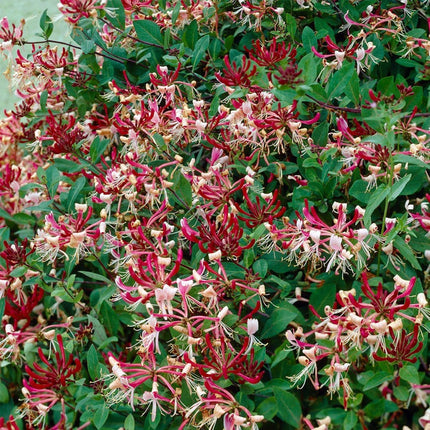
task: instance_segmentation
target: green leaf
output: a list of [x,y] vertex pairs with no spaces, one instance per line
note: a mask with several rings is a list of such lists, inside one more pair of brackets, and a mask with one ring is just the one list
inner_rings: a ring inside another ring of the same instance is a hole
[[286,349],[281,349],[281,350],[275,353],[272,357],[272,361],[270,364],[271,368],[273,368],[278,364],[283,361],[289,355],[290,351]]
[[285,15],[285,19],[287,30],[290,35],[291,39],[295,39],[294,38],[297,28],[297,23],[295,17],[288,13]]
[[393,157],[393,161],[396,163],[400,163],[399,162],[407,164],[411,164],[416,165],[424,169],[430,169],[430,163],[426,163],[420,159],[413,156],[408,155],[404,154],[397,154]]
[[371,195],[368,206],[367,206],[363,220],[365,227],[368,228],[371,223],[371,218],[374,211],[378,208],[388,195],[390,193],[390,189],[384,185],[379,186]]
[[383,399],[377,399],[379,400],[375,400],[366,406],[364,409],[365,416],[371,418],[380,418],[385,409],[385,400]]
[[373,195],[371,193],[366,191],[369,184],[365,181],[360,179],[355,181],[354,181],[350,189],[349,190],[349,194],[353,197],[355,198],[362,203],[366,204],[369,200],[371,195]]
[[46,112],[46,107],[48,96],[48,91],[45,90],[41,92],[40,99],[40,103],[39,101],[41,111],[44,112]]
[[70,276],[76,264],[76,249],[69,247],[66,250],[66,254],[68,258],[66,258],[64,265],[66,272],[67,276]]
[[179,14],[182,4],[181,2],[177,2],[174,8],[173,8],[171,17],[172,25],[174,26],[179,15]]
[[412,59],[403,58],[399,58],[395,60],[397,64],[399,64],[402,66],[412,68],[421,68],[422,66],[421,64],[416,61],[410,60]]
[[320,147],[325,146],[326,146],[328,139],[328,135],[329,125],[327,122],[323,122],[316,127],[315,128],[312,133],[312,137],[316,144],[320,146]]
[[5,307],[6,302],[5,304],[5,297],[2,297],[0,300],[0,319],[1,321],[4,315]]
[[174,191],[175,197],[179,204],[185,207],[188,207],[192,205],[192,191],[191,186],[189,182],[183,175],[179,170],[175,176],[175,180],[171,190]]
[[278,413],[278,403],[275,397],[271,397],[267,398],[260,403],[257,408],[257,412],[259,415],[263,415],[266,420],[270,420],[275,417]]
[[13,217],[6,211],[0,207],[0,219],[2,218],[11,222],[15,223],[15,221]]
[[272,90],[272,92],[275,96],[277,98],[281,101],[281,105],[283,106],[287,106],[291,104],[296,98],[297,100],[297,93],[295,90],[289,89],[278,89],[276,88]]
[[[309,85],[314,84],[318,74],[319,59],[311,52],[300,59],[298,66],[298,70],[304,70],[306,73],[299,76],[304,80],[305,84]],[[322,100],[326,100],[326,96],[325,98]]]
[[93,290],[90,295],[90,305],[96,309],[96,310],[100,309],[101,304],[105,301],[110,299],[112,296],[116,291],[116,285],[110,285],[112,286],[99,288]]
[[282,292],[283,294],[287,294],[291,291],[292,287],[291,283],[287,281],[284,279],[282,279],[275,275],[270,275],[265,279],[265,283],[270,283],[275,284],[276,288]]
[[87,356],[87,366],[88,372],[92,380],[94,381],[100,377],[101,376],[97,374],[98,361],[98,357],[96,349],[92,344],[88,351]]
[[400,378],[407,382],[411,384],[420,384],[420,380],[418,371],[415,367],[410,365],[405,365],[407,366],[402,367],[399,372]]
[[54,26],[53,25],[51,18],[47,15],[47,9],[45,9],[40,18],[39,22],[40,28],[41,28],[43,32],[43,36],[45,39],[49,39],[53,31]]
[[393,379],[393,375],[392,373],[384,372],[378,372],[373,375],[373,376],[369,378],[367,382],[364,384],[363,391],[367,391],[374,388],[380,387],[383,383],[387,381],[391,381]]
[[267,234],[267,228],[262,224],[252,230],[252,233],[248,236],[252,239],[256,239],[256,240]]
[[[53,201],[52,199],[50,200],[42,201],[40,204],[32,206],[28,206],[26,209],[34,213],[36,211],[44,212],[48,212],[52,211],[52,207],[51,205]],[[0,216],[3,216],[2,210],[0,208]],[[13,220],[15,219],[11,218],[12,221],[15,221]]]
[[157,148],[160,152],[169,150],[166,143],[162,136],[158,133],[154,133],[151,137],[152,137],[154,141],[157,146]]
[[302,414],[301,406],[300,403],[294,395],[289,392],[274,388],[276,389],[273,390],[278,406],[278,411],[277,416],[285,422],[291,425],[296,428],[299,427]]
[[110,0],[112,5],[112,7],[115,11],[115,13],[113,14],[107,14],[106,16],[114,25],[122,30],[124,30],[125,26],[125,12],[124,7],[121,0]]
[[345,92],[346,84],[352,77],[354,73],[355,69],[354,63],[347,63],[349,64],[344,64],[340,70],[334,73],[327,86],[326,90],[328,94],[328,99],[332,99],[340,95]]
[[343,427],[344,430],[352,430],[355,426],[357,423],[358,419],[357,414],[355,411],[351,410],[347,412],[347,413],[344,420]]
[[319,99],[319,100],[326,101],[328,100],[328,96],[325,89],[320,85],[322,84],[316,83],[314,82],[309,85],[310,88],[313,96]]
[[125,420],[124,423],[124,429],[127,430],[134,430],[135,428],[135,422],[134,418],[132,414],[129,414]]
[[26,213],[23,213],[21,212],[14,215],[13,214],[13,219],[17,224],[24,225],[34,225],[36,221],[34,217]]
[[243,258],[243,263],[245,267],[250,268],[253,263],[255,259],[255,253],[253,248],[252,248],[244,251]]
[[331,281],[325,282],[322,286],[318,288],[311,294],[310,299],[310,304],[315,308],[316,312],[320,315],[324,315],[324,309],[326,305],[332,306],[335,300],[336,296],[336,283],[332,280]]
[[[318,44],[317,39],[314,32],[310,27],[307,26],[303,29],[302,34],[302,38],[303,46],[306,52],[311,52],[311,48],[312,46],[316,48]],[[310,55],[314,56],[314,53]]]
[[97,429],[101,429],[107,420],[107,419],[109,415],[109,407],[108,409],[104,403],[101,407],[98,407],[96,411],[92,420],[92,421],[94,425]]
[[292,270],[291,265],[287,262],[282,260],[282,255],[279,253],[272,253],[268,254],[263,254],[262,258],[267,261],[269,266],[269,270],[273,271],[274,273],[281,274],[288,272]]
[[72,303],[74,303],[74,297],[69,295],[63,288],[55,288],[55,289],[51,291],[51,297],[59,298],[60,299],[65,302]]
[[81,42],[81,48],[83,53],[86,54],[94,53],[96,48],[96,44],[94,40],[90,39],[86,39]]
[[401,385],[399,386],[394,387],[393,391],[395,398],[401,401],[406,402],[410,397],[410,391],[408,387]]
[[84,176],[80,176],[73,185],[70,190],[68,194],[67,205],[67,210],[71,213],[74,209],[74,205],[81,193],[86,183],[86,179]]
[[398,410],[398,406],[394,403],[388,400],[382,399],[377,399],[372,402],[366,406],[363,410],[365,416],[371,419],[378,418],[378,419],[385,413],[390,413],[394,412]]
[[304,168],[308,168],[312,167],[320,170],[321,168],[321,167],[317,159],[315,158],[308,158],[304,160],[302,165]]
[[7,403],[9,400],[9,394],[7,386],[1,382],[0,383],[0,403]]
[[159,26],[155,22],[147,20],[137,20],[133,22],[137,36],[140,39],[147,44],[154,46],[163,47],[164,40]]
[[212,60],[216,60],[219,56],[221,52],[223,49],[223,45],[221,41],[217,38],[212,38],[210,44],[208,51],[209,51],[209,54]]
[[100,314],[102,322],[110,335],[116,335],[118,332],[120,324],[119,322],[118,315],[114,311],[111,306],[108,302],[102,302],[100,309]]
[[412,177],[412,176],[413,175],[409,174],[394,183],[390,190],[390,192],[388,196],[389,200],[390,201],[394,201],[402,192]]
[[259,274],[260,277],[263,278],[266,276],[268,269],[268,263],[266,260],[262,259],[258,259],[253,265],[253,269],[254,273]]
[[46,184],[50,197],[54,197],[56,193],[59,183],[61,179],[61,175],[59,171],[55,166],[51,165],[46,170]]
[[259,392],[264,390],[265,389],[269,389],[273,391],[273,390],[277,389],[287,391],[293,388],[292,384],[286,379],[282,378],[274,378],[264,383],[264,389],[263,387],[261,391],[260,389]]
[[198,21],[194,20],[186,26],[182,35],[182,40],[185,45],[190,48],[194,50],[196,44],[199,39],[198,26],[197,22]]
[[98,162],[101,155],[103,154],[107,147],[109,143],[109,139],[102,139],[101,141],[98,135],[91,144],[90,151],[91,160],[94,164]]
[[197,66],[205,56],[210,42],[210,37],[209,35],[205,35],[196,42],[192,58],[192,70],[194,71]]
[[412,266],[414,268],[418,270],[422,270],[420,264],[410,246],[399,236],[397,236],[394,240],[394,247],[399,251],[401,256],[407,260]]
[[359,106],[360,104],[360,97],[359,84],[360,84],[358,76],[355,68],[354,67],[353,73],[350,79],[346,82],[344,93],[354,102],[355,106]]
[[292,305],[288,303],[283,303],[281,307],[275,309],[272,313],[270,317],[266,322],[262,331],[261,336],[262,339],[273,337],[277,335],[287,328],[288,324],[295,319],[298,314],[297,309]]
[[107,282],[105,283],[109,285],[114,283],[111,280],[104,276],[94,272],[82,271],[78,272],[81,273],[91,279],[93,279],[98,281]]
[[61,172],[62,171],[69,173],[76,173],[82,170],[83,168],[81,165],[73,161],[66,159],[61,158],[58,158],[54,159],[54,166],[58,168]]
[[105,330],[103,326],[98,319],[92,316],[93,315],[88,315],[88,323],[92,323],[94,331],[93,334],[93,340],[95,344],[100,346],[102,344],[107,340],[107,336]]
[[214,116],[217,114],[220,103],[220,99],[218,95],[215,95],[212,100],[211,105],[210,103],[209,114],[210,116]]
[[18,266],[9,274],[11,277],[18,278],[22,276],[27,272],[28,268],[25,266]]
[[[109,345],[112,343],[118,342],[118,337],[114,336],[110,336],[112,337],[107,338],[102,342],[98,348],[98,350],[102,351],[104,349]],[[99,369],[101,365],[99,362]],[[130,325],[129,322],[128,325]]]
[[377,85],[377,90],[386,95],[393,94],[394,94],[397,89],[396,90],[396,85],[393,76],[385,76],[378,80]]

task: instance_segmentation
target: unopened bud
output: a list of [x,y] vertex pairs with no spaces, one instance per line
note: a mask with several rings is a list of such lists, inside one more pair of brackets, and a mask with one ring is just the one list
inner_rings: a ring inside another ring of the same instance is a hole
[[419,293],[417,296],[417,300],[420,308],[424,308],[427,307],[428,303],[428,302],[424,293]]
[[48,331],[47,331],[43,333],[43,337],[44,336],[46,340],[51,341],[54,339],[55,335],[55,330],[53,329]]
[[227,306],[225,306],[218,314],[217,316],[220,321],[226,316],[229,310]]
[[307,357],[303,356],[299,356],[298,361],[301,365],[306,366],[308,366],[310,363],[310,361]]
[[87,204],[83,204],[75,203],[75,209],[78,213],[79,212],[85,213],[87,211],[88,207],[88,205]]
[[385,334],[387,330],[387,322],[384,320],[380,320],[382,321],[372,323],[371,322],[370,327],[375,330],[378,334]]
[[389,324],[389,328],[390,327],[395,331],[400,331],[403,327],[403,321],[399,318],[397,318],[397,319]]
[[212,261],[217,261],[221,260],[222,254],[221,250],[218,250],[218,251],[211,253],[208,254],[209,260]]

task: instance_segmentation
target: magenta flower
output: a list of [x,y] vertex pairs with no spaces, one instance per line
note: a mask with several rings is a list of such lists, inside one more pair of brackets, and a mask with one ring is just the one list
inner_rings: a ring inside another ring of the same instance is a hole
[[238,86],[248,88],[251,86],[251,77],[257,73],[257,69],[255,65],[251,66],[251,61],[244,56],[242,58],[242,65],[239,65],[235,62],[231,63],[227,54],[224,58],[224,60],[226,67],[221,73],[216,71],[215,76],[219,82],[229,87]]
[[79,359],[70,355],[67,359],[64,349],[62,336],[57,334],[58,350],[54,351],[55,361],[51,362],[45,355],[39,347],[38,354],[42,364],[37,363],[33,363],[32,367],[26,365],[25,368],[30,378],[22,380],[24,387],[22,390],[25,398],[24,409],[29,418],[35,425],[45,420],[46,415],[56,403],[61,402],[62,410],[62,417],[60,421],[63,425],[54,427],[60,429],[64,428],[65,420],[65,412],[64,396],[69,395],[68,388],[73,381],[75,376],[80,372],[82,366]]
[[105,4],[106,2],[102,0],[60,0],[58,7],[61,12],[65,15],[65,19],[72,24],[76,24],[82,18],[88,18],[92,17],[97,16],[97,9],[104,9]]
[[416,355],[423,348],[423,341],[418,342],[419,325],[415,325],[412,333],[408,333],[406,330],[402,330],[400,336],[396,336],[392,327],[389,327],[390,336],[393,340],[387,347],[383,349],[384,356],[380,356],[373,352],[373,358],[377,361],[387,361],[391,363],[395,363],[400,367],[404,366],[404,362],[416,363],[417,359]]
[[0,45],[0,51],[5,50],[11,51],[12,46],[19,44],[22,38],[23,34],[23,25],[25,21],[22,21],[17,28],[14,23],[11,28],[8,20],[5,16],[0,22],[0,39],[2,42]]
[[203,358],[203,363],[199,364],[189,358],[187,353],[184,357],[186,362],[198,369],[200,374],[204,377],[216,381],[221,378],[228,379],[233,375],[237,377],[239,383],[248,382],[254,384],[260,381],[264,373],[261,369],[264,363],[254,361],[254,351],[252,348],[249,357],[245,354],[247,350],[250,340],[247,336],[244,340],[240,351],[234,351],[229,343],[227,343],[225,337],[221,337],[218,339],[213,339],[208,332],[205,337],[207,348],[206,354]]
[[30,377],[27,386],[36,389],[50,389],[59,391],[67,387],[73,376],[80,372],[82,366],[80,360],[70,355],[67,359],[64,349],[62,336],[57,334],[57,338],[59,350],[54,352],[55,358],[55,364],[51,363],[44,354],[41,348],[38,349],[38,354],[43,366],[37,363],[33,363],[33,370],[29,365],[25,366],[26,370]]
[[197,243],[201,251],[208,254],[220,251],[223,256],[232,259],[239,258],[244,250],[253,246],[256,240],[252,240],[246,245],[241,245],[240,241],[243,237],[243,230],[239,225],[238,219],[235,215],[228,213],[228,206],[224,206],[222,222],[214,221],[207,215],[205,222],[198,226],[198,231],[192,229],[185,218],[181,219],[182,232],[186,238],[192,242]]

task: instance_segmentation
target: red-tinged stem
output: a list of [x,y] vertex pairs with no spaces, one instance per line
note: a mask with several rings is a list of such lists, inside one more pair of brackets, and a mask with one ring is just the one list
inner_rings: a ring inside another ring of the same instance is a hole
[[[361,114],[359,113],[363,113],[361,108],[352,108],[335,106],[321,101],[308,94],[306,94],[306,96],[313,100],[316,103],[320,106],[330,110],[337,111],[347,112]],[[422,117],[427,118],[425,117],[430,117],[430,112],[423,112],[419,113],[413,113],[405,115],[404,116],[403,118]]]
[[[48,40],[34,41],[24,41],[23,40],[22,45],[33,45],[45,43],[47,44],[52,43],[63,45],[74,49],[81,49],[81,47],[65,42],[63,42],[55,40],[47,39]],[[99,53],[96,52],[95,54],[111,60],[123,64],[127,61],[132,61],[116,56],[112,57],[112,56],[98,52]]]

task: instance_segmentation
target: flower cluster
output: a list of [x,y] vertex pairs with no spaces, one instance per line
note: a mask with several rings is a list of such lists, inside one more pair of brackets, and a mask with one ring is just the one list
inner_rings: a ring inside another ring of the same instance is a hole
[[[345,408],[352,392],[346,375],[352,365],[357,365],[357,351],[367,354],[370,361],[386,361],[397,364],[401,368],[404,364],[417,362],[417,354],[423,347],[423,342],[419,340],[424,320],[429,318],[427,307],[428,303],[423,293],[418,293],[413,303],[411,297],[416,279],[405,280],[396,275],[394,279],[394,287],[392,291],[380,283],[374,289],[370,285],[365,271],[362,277],[363,284],[360,288],[366,300],[356,299],[357,291],[353,289],[348,291],[339,291],[336,296],[336,301],[332,307],[328,305],[324,308],[325,318],[319,315],[313,310],[318,318],[312,331],[305,333],[300,325],[294,332],[287,331],[286,336],[291,346],[299,351],[298,361],[304,369],[297,375],[291,378],[296,383],[303,383],[308,376],[315,388],[319,389],[327,384],[328,393],[334,393],[342,389]],[[318,374],[318,364],[322,365],[327,379],[320,384]],[[411,309],[415,310],[413,315],[405,312]],[[309,341],[310,336],[316,339],[314,343]],[[404,327],[414,327],[409,332]]]
[[[0,396],[8,414],[0,419],[1,428],[79,429],[126,428],[258,430],[267,426],[319,429],[429,426],[428,317],[430,200],[428,181],[430,121],[425,90],[429,75],[428,21],[423,11],[426,2],[352,2],[262,0],[216,1],[92,0],[61,0],[57,8],[71,28],[72,43],[50,41],[53,22],[45,13],[40,21],[42,38],[38,43],[27,42],[21,26],[2,19],[0,49],[12,63],[9,75],[20,101],[0,119],[0,355],[2,374]],[[316,403],[317,389],[329,395]],[[27,56],[21,45],[32,45]]]

